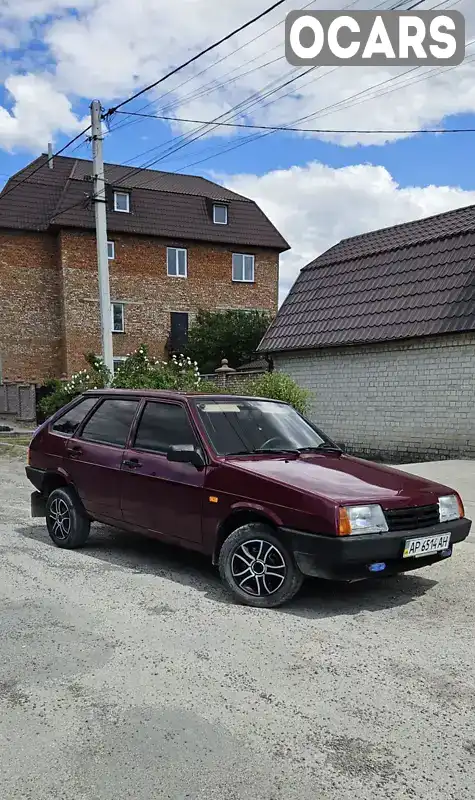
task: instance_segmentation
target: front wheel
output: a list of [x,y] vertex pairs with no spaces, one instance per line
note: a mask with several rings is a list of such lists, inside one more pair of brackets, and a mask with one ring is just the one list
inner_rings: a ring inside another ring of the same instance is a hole
[[46,522],[49,534],[54,543],[59,547],[67,549],[72,549],[80,547],[85,544],[90,532],[90,521],[86,516],[74,492],[70,488],[62,487],[52,491],[48,498],[46,506]]
[[290,553],[267,525],[260,523],[250,523],[235,530],[224,542],[219,557],[219,570],[222,579],[238,602],[255,607],[268,608],[278,607],[291,599],[301,588],[304,577],[296,565]]

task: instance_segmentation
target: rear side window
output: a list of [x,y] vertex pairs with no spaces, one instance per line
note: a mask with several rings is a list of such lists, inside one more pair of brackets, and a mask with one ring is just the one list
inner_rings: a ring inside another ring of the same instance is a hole
[[58,419],[53,423],[51,430],[56,433],[59,433],[65,436],[72,436],[79,426],[96,403],[98,398],[96,397],[89,397],[84,399]]
[[146,405],[139,424],[134,447],[137,449],[161,453],[166,453],[171,445],[194,445],[198,444],[186,411],[183,406],[167,403],[150,402]]
[[88,441],[125,447],[128,437],[130,428],[138,406],[138,401],[130,400],[105,399],[88,421],[82,432],[81,439]]

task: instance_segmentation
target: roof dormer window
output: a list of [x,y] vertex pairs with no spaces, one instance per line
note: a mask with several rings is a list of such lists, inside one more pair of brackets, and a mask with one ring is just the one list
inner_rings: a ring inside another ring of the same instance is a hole
[[218,224],[226,225],[228,222],[228,209],[227,205],[221,204],[213,204],[213,223]]
[[128,192],[124,192],[114,191],[114,211],[124,213],[130,213],[130,195]]

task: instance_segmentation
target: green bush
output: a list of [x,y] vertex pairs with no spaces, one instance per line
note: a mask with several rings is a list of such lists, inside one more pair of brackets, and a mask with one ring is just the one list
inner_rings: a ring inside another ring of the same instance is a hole
[[50,381],[47,388],[54,389],[39,402],[39,417],[46,419],[79,395],[88,390],[104,388],[110,385],[112,388],[129,389],[165,389],[177,391],[197,391],[200,384],[200,377],[197,365],[184,356],[174,357],[167,362],[150,359],[147,347],[143,344],[136,352],[128,356],[118,369],[112,379],[101,359],[91,354],[84,356],[89,367],[73,375],[68,382]]
[[299,386],[291,377],[284,373],[280,372],[268,372],[248,382],[242,394],[278,400],[291,404],[296,410],[303,414],[307,413],[310,394],[307,391]]
[[[228,389],[223,388],[212,381],[201,381],[197,364],[188,357],[181,355],[166,362],[150,358],[147,347],[143,344],[138,350],[127,357],[117,370],[112,380],[108,371],[101,359],[91,354],[85,356],[88,367],[72,376],[68,382],[50,381],[44,387],[51,391],[39,403],[39,418],[46,419],[83,392],[108,386],[119,389],[138,389],[167,390],[213,394],[228,393]],[[264,397],[289,403],[302,413],[307,412],[309,393],[303,389],[287,374],[272,371],[247,382],[239,393],[242,395]]]
[[147,346],[142,345],[138,350],[127,358],[118,369],[111,384],[113,388],[146,389],[182,391],[195,391],[199,389],[200,378],[198,367],[190,358],[182,355],[172,357],[171,361],[161,361],[149,358]]
[[103,388],[108,385],[109,379],[109,372],[101,360],[93,354],[88,354],[84,357],[89,367],[73,375],[70,380],[65,382],[57,380],[48,381],[45,385],[45,388],[52,389],[39,403],[39,417],[45,419],[52,415],[58,410],[82,393],[90,389],[94,389]]

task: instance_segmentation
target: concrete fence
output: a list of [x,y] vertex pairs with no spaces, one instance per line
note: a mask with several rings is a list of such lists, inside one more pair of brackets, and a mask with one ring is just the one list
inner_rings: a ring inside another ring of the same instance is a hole
[[246,386],[250,381],[260,377],[266,371],[246,370],[237,371],[229,367],[227,360],[223,358],[222,365],[213,374],[205,374],[200,377],[208,382],[215,383],[217,388],[220,392],[225,392],[231,394],[239,394],[244,391]]
[[36,419],[36,386],[33,384],[10,382],[0,384],[0,416],[7,417],[13,421],[34,423]]

